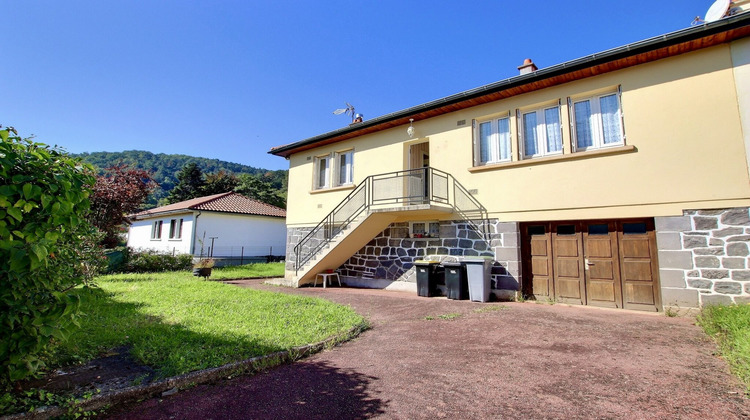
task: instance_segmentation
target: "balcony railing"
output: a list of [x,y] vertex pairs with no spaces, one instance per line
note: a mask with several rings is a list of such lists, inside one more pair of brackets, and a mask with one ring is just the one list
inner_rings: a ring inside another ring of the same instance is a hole
[[296,256],[295,268],[297,272],[362,214],[375,209],[426,204],[439,204],[449,206],[465,220],[473,224],[475,229],[485,235],[485,223],[475,224],[475,220],[487,220],[487,211],[451,174],[429,167],[368,176],[346,197],[311,231],[293,248]]

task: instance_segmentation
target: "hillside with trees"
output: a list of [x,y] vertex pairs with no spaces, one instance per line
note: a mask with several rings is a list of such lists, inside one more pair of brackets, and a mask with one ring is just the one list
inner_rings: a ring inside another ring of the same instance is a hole
[[[215,184],[220,182],[228,175],[237,177],[245,181],[241,185],[251,185],[256,189],[262,191],[262,195],[267,197],[275,196],[274,205],[284,204],[286,198],[287,180],[287,170],[270,170],[219,160],[176,154],[156,154],[146,151],[132,150],[120,152],[97,152],[74,155],[95,166],[101,173],[107,168],[123,164],[131,168],[140,169],[152,172],[152,178],[159,184],[148,197],[146,208],[167,204],[171,192],[179,183],[177,175],[188,165],[194,164],[207,179]],[[244,194],[252,196],[252,192],[245,188],[234,185]],[[231,181],[225,185],[232,185]],[[280,203],[278,197],[282,198]],[[263,201],[269,202],[259,197]]]

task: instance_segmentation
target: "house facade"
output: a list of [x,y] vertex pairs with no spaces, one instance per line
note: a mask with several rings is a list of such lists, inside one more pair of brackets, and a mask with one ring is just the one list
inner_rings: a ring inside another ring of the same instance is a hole
[[750,215],[750,16],[748,2],[736,2],[739,14],[539,70],[529,59],[520,67],[518,76],[270,150],[290,161],[287,227],[287,283],[299,287],[324,269],[336,269],[348,284],[379,287],[413,283],[415,259],[487,255],[495,261],[492,277],[493,292],[499,297],[525,296],[577,304],[659,311],[667,306],[698,307],[703,304],[750,302]]
[[128,237],[128,246],[137,249],[147,249],[176,254],[191,254],[197,257],[210,256],[222,262],[235,261],[248,262],[258,260],[259,257],[284,257],[286,242],[285,210],[230,192],[193,199],[144,211],[130,216],[131,224]]

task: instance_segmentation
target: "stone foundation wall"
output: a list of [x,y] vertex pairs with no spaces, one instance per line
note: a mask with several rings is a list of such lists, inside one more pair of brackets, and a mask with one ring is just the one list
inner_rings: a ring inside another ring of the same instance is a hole
[[712,210],[687,210],[681,217],[655,217],[662,297],[663,306],[696,307],[708,304],[750,303],[750,250],[747,245],[750,240],[750,217],[749,208],[739,208]]
[[[396,223],[389,226],[350,258],[338,271],[342,276],[369,279],[416,282],[414,261],[424,259],[443,259],[447,256],[483,256],[492,257],[495,261],[492,273],[492,288],[515,292],[519,289],[520,269],[519,232],[517,223],[501,223],[496,220],[470,222],[462,221],[440,221],[440,238],[409,238],[409,223]],[[487,233],[486,237],[481,231],[482,225]]]
[[[314,229],[311,227],[304,227],[300,228],[287,228],[286,254],[285,267],[286,270],[295,270],[296,259],[296,255],[294,248],[307,234]],[[311,241],[309,246],[304,247],[308,249],[312,246],[319,244],[319,241]]]

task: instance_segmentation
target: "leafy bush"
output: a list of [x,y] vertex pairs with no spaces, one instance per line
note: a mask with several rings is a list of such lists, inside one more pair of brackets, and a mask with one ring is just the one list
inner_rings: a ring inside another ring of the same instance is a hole
[[190,270],[192,267],[192,256],[189,254],[179,254],[175,255],[149,250],[133,250],[126,247],[123,251],[123,261],[120,267],[114,268],[110,272],[136,273],[178,271]]
[[0,129],[0,285],[0,388],[5,388],[14,382],[34,374],[43,365],[40,358],[56,340],[64,340],[75,327],[79,303],[78,295],[67,293],[76,286],[86,282],[87,277],[96,273],[101,262],[100,256],[93,258],[97,251],[92,239],[95,230],[85,219],[89,206],[89,192],[94,183],[93,169],[58,149],[20,137],[13,128]]

